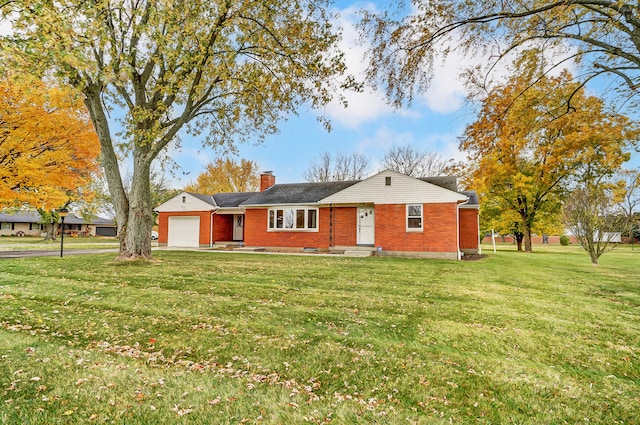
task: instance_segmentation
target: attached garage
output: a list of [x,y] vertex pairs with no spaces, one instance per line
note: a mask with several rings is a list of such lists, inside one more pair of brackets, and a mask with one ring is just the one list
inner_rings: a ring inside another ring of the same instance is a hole
[[170,216],[168,219],[168,238],[167,245],[171,247],[199,247],[200,217],[196,216]]

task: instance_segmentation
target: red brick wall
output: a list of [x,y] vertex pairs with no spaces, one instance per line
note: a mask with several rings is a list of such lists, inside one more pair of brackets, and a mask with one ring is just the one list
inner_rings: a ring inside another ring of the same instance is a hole
[[245,212],[245,245],[249,246],[280,247],[289,247],[302,248],[306,247],[319,248],[329,248],[329,212],[328,208],[321,208],[319,211],[319,217],[318,222],[319,228],[319,232],[307,231],[267,231],[268,221],[268,209],[247,209]]
[[341,208],[333,208],[333,246],[355,246],[357,242],[357,208],[353,207],[345,207]]
[[228,242],[233,240],[233,227],[234,223],[233,221],[234,215],[230,214],[214,214],[213,237],[213,242],[221,241]]
[[199,241],[200,245],[208,245],[210,241],[210,228],[211,212],[172,212],[170,213],[159,213],[158,220],[158,241],[160,244],[164,244],[168,243],[168,216],[200,216],[200,224]]
[[460,209],[460,249],[478,249],[478,210],[474,209]]
[[457,252],[457,205],[453,203],[444,204],[423,204],[423,232],[406,232],[406,208],[405,204],[375,205],[375,211],[376,216],[375,235],[376,246],[380,246],[387,251],[414,251],[437,252]]

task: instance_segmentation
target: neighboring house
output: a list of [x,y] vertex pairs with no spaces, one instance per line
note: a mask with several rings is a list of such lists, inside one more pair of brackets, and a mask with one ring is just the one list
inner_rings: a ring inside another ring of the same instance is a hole
[[[0,236],[40,236],[44,231],[44,227],[41,216],[36,211],[30,210],[11,213],[12,212],[0,212]],[[65,218],[64,229],[65,234],[81,236],[116,236],[117,228],[114,221],[99,217],[82,218],[70,212]]]
[[387,170],[360,181],[287,184],[275,184],[275,177],[269,172],[261,174],[261,192],[227,193],[206,195],[184,192],[157,207],[160,246],[189,247],[212,246],[217,243],[241,242],[247,247],[274,249],[298,249],[339,250],[368,249],[390,254],[457,259],[464,253],[477,253],[479,249],[478,201],[474,192],[457,192],[456,177],[443,177],[418,179]]

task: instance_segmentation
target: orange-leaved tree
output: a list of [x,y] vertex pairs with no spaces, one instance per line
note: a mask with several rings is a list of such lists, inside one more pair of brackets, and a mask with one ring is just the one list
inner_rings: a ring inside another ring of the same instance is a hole
[[471,186],[479,192],[482,201],[498,206],[504,212],[516,212],[524,235],[525,251],[532,251],[531,234],[542,216],[550,217],[558,214],[562,199],[567,193],[570,184],[590,173],[599,174],[614,173],[629,157],[628,144],[638,137],[637,127],[626,117],[607,111],[602,100],[587,93],[566,71],[556,77],[545,77],[532,84],[533,69],[524,66],[520,69],[530,69],[514,76],[504,85],[491,90],[483,103],[478,119],[467,127],[461,143],[461,149],[467,152],[471,168]]
[[29,205],[40,210],[48,211],[92,195],[85,189],[99,168],[98,156],[100,151],[97,136],[91,124],[82,99],[73,90],[50,85],[34,78],[20,79],[5,75],[0,81],[0,206],[19,206]]
[[257,163],[253,161],[242,159],[238,162],[229,158],[219,158],[214,162],[207,165],[206,170],[197,177],[196,182],[188,184],[185,188],[186,191],[207,194],[211,194],[229,192],[237,192],[256,191],[259,186],[259,176]]

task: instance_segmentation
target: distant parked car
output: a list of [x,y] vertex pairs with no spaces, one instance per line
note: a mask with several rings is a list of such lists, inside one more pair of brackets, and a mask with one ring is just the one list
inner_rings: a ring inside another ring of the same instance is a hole
[[154,240],[158,240],[158,232],[156,231],[152,231],[151,234],[151,239]]

